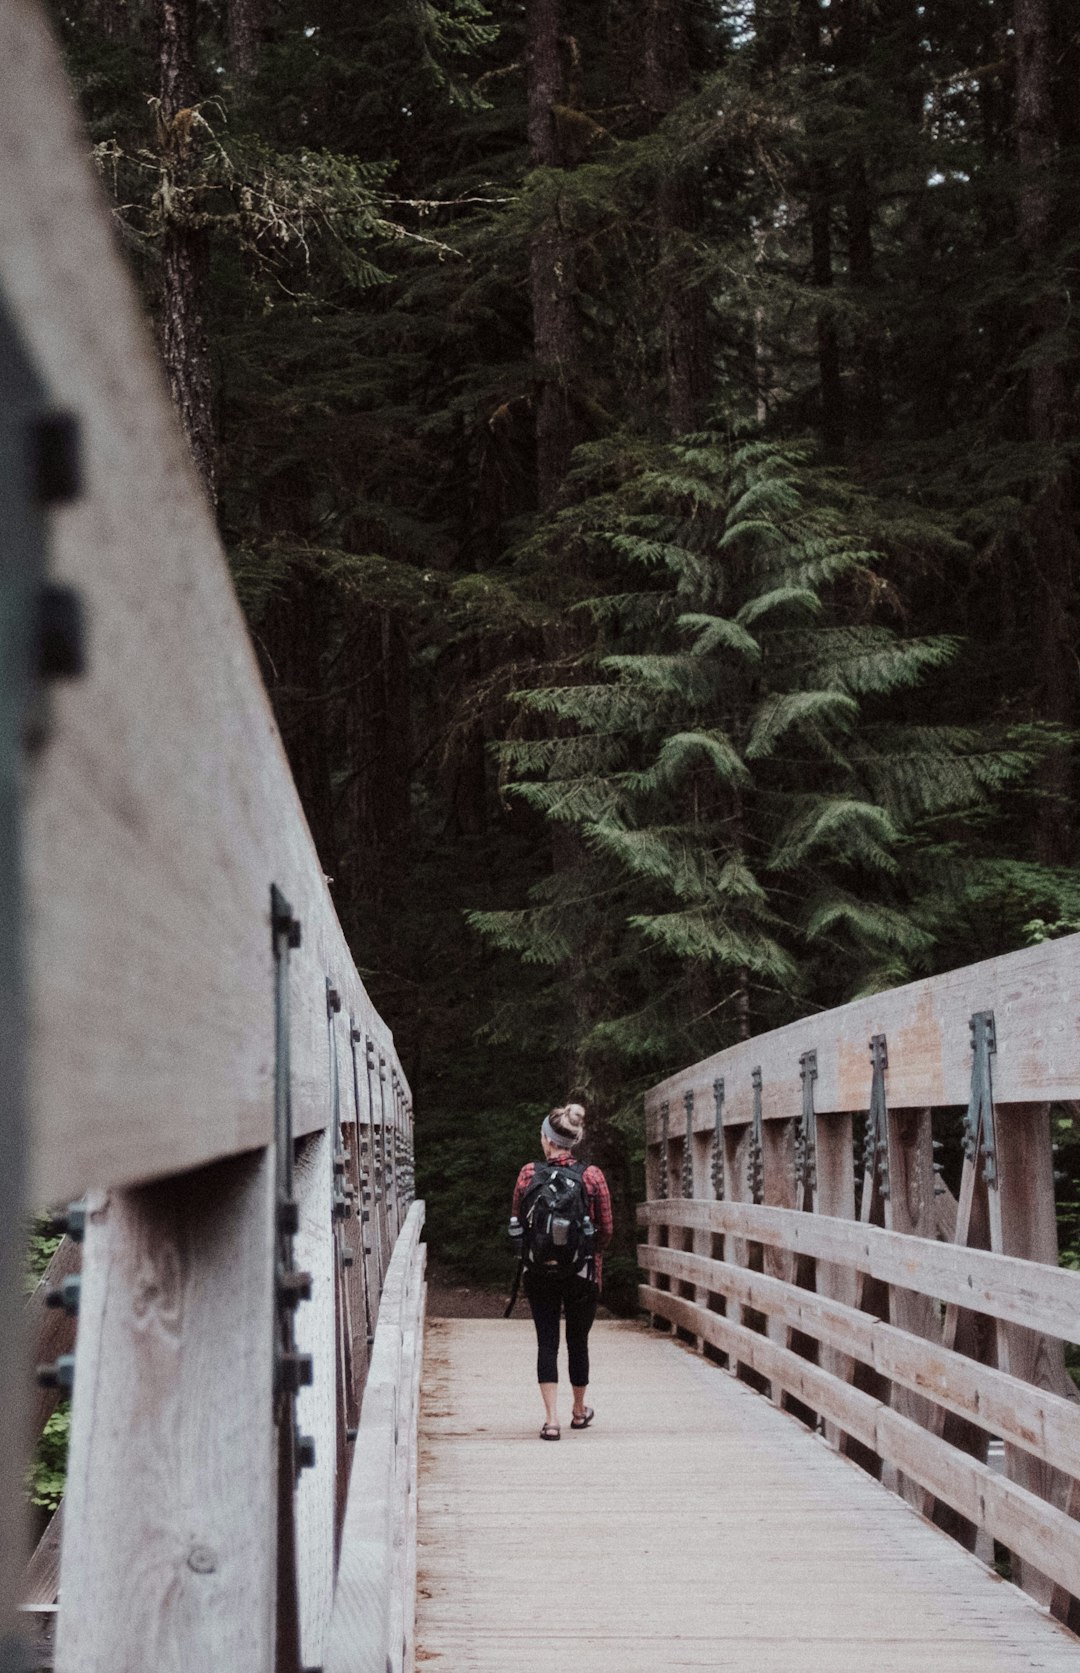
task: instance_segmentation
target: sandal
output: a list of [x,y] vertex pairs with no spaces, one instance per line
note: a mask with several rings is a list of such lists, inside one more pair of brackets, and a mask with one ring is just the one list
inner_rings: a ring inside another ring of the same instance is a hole
[[560,1428],[558,1424],[553,1424],[546,1422],[542,1426],[539,1432],[539,1439],[550,1441],[556,1441],[560,1439]]
[[578,1430],[587,1428],[591,1423],[595,1415],[593,1408],[587,1407],[583,1415],[579,1416],[573,1415],[571,1421],[571,1429]]

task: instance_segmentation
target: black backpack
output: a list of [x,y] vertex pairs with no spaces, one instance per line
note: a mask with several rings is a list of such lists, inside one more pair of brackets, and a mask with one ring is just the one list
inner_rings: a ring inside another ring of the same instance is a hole
[[578,1272],[585,1266],[588,1278],[593,1277],[593,1223],[589,1213],[588,1193],[583,1180],[584,1165],[543,1161],[534,1164],[533,1176],[521,1199],[519,1214],[523,1235],[523,1260],[526,1267],[567,1275]]

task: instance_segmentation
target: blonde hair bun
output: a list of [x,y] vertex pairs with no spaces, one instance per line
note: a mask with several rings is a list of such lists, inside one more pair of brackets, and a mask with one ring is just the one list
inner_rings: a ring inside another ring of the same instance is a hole
[[572,1147],[579,1143],[583,1135],[585,1123],[585,1110],[580,1104],[572,1103],[565,1106],[553,1109],[548,1118],[552,1129]]

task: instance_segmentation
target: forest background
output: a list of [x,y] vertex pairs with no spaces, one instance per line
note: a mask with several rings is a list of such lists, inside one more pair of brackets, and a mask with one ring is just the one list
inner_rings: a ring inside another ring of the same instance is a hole
[[[715,0],[57,0],[54,10],[116,226],[153,316],[171,389],[220,527],[317,847],[357,961],[411,1076],[432,1251],[444,1271],[477,1282],[504,1276],[507,1196],[546,1108],[575,1095],[591,1108],[593,1157],[609,1170],[623,1235],[607,1281],[612,1304],[633,1306],[632,1213],[642,1088],[677,1066],[814,1009],[1080,927],[1076,853],[1078,442],[1080,435],[1080,23],[1071,0]],[[1064,1242],[1078,1261],[1080,1158],[1069,1111],[1057,1116]]]

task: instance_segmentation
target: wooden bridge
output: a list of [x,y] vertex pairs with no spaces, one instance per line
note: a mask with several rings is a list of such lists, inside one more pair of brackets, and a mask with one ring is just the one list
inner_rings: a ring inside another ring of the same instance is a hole
[[[199,494],[37,0],[0,7],[0,764],[0,1088],[0,1412],[0,1673],[54,1666],[66,1673],[399,1673],[403,1669],[637,1669],[1062,1670],[1080,1665],[1080,1413],[1064,1353],[1080,1339],[1080,1275],[1057,1267],[1050,1107],[1080,1100],[1080,937],[1072,937],[813,1017],[680,1072],[647,1099],[648,1200],[641,1208],[644,1319],[596,1326],[593,1428],[541,1447],[527,1322],[430,1320],[426,1334],[422,1205],[414,1201],[412,1096],[391,1037],[357,975],[299,807],[210,516]],[[73,1410],[65,1501],[48,1527],[31,1531],[22,1507],[29,1440],[68,1393]],[[23,1299],[26,1213],[57,1206],[65,1234],[36,1293]],[[934,1161],[966,1147],[955,1196]]]

